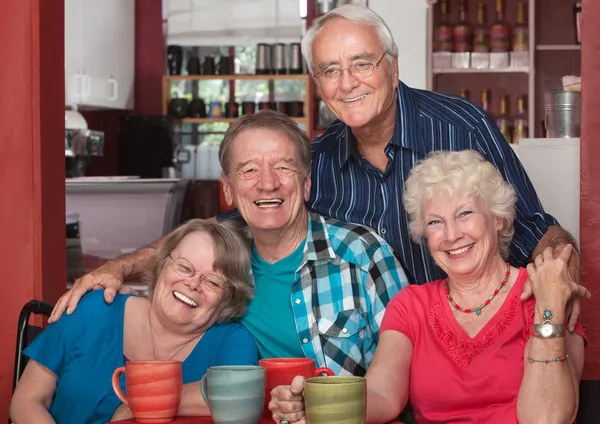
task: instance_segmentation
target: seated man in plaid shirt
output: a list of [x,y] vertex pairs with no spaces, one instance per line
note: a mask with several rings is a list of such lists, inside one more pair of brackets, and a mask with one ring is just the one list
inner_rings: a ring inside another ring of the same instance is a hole
[[[365,375],[377,345],[379,328],[387,303],[408,281],[390,246],[371,229],[358,225],[339,221],[308,211],[305,203],[310,197],[311,143],[304,131],[285,115],[272,111],[263,111],[257,114],[242,116],[230,126],[220,147],[219,157],[223,171],[222,181],[226,200],[237,207],[247,225],[252,241],[252,273],[255,285],[255,295],[242,322],[256,339],[261,357],[306,357],[314,359],[319,367],[328,367],[338,375]],[[79,281],[70,296],[77,299],[96,284],[114,290],[121,288],[122,279],[143,269],[146,257],[154,248],[150,247],[109,262]],[[57,310],[67,304],[68,294],[57,305]]]

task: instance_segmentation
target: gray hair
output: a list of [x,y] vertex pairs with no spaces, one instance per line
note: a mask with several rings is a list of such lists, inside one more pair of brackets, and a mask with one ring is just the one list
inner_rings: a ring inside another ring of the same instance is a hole
[[510,183],[506,182],[497,168],[491,163],[487,161],[477,152],[473,150],[461,151],[434,151],[412,169],[406,182],[403,198],[405,209],[409,217],[409,228],[413,239],[420,244],[424,239],[425,225],[422,215],[422,202],[440,191],[446,191],[450,196],[475,195],[480,197],[484,200],[492,215],[502,219],[503,225],[498,237],[499,251],[503,258],[508,258],[509,248],[514,232],[513,224],[516,212],[516,193]]
[[272,110],[263,110],[255,114],[245,115],[235,120],[228,128],[220,145],[218,154],[221,167],[224,174],[228,178],[230,171],[230,165],[232,147],[236,138],[246,130],[261,129],[269,130],[281,134],[293,142],[299,155],[304,176],[308,175],[311,164],[312,148],[311,140],[307,135],[305,131],[300,128],[297,123],[284,114],[280,112]]
[[314,24],[308,29],[302,40],[301,49],[304,58],[310,73],[314,75],[314,67],[312,53],[312,48],[314,40],[324,25],[328,22],[335,19],[345,19],[356,23],[368,25],[374,28],[377,33],[382,46],[391,65],[393,65],[394,60],[398,55],[398,48],[394,40],[391,32],[388,26],[380,16],[369,8],[361,6],[347,4],[334,9],[330,12],[316,20]]
[[193,219],[186,222],[169,234],[153,256],[151,265],[144,274],[144,281],[148,283],[148,297],[152,299],[155,287],[166,265],[170,255],[187,235],[199,231],[208,233],[213,240],[215,255],[213,267],[222,273],[229,284],[225,290],[225,297],[222,301],[225,305],[218,318],[217,322],[228,322],[244,315],[248,304],[253,296],[253,287],[250,283],[250,253],[247,239],[241,234],[241,228],[232,222],[218,223],[200,219]]

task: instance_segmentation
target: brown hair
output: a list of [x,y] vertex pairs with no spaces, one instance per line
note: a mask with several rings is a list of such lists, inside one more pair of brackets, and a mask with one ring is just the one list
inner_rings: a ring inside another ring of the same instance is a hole
[[244,115],[233,122],[229,127],[224,136],[219,149],[219,161],[225,176],[229,176],[230,168],[229,170],[231,153],[234,142],[238,135],[247,130],[260,129],[264,129],[279,133],[285,136],[295,144],[298,153],[301,159],[301,163],[304,168],[304,173],[306,176],[310,168],[312,151],[311,142],[305,131],[300,128],[293,120],[283,113],[271,110],[263,110],[255,114]]
[[226,322],[240,317],[245,313],[247,306],[253,295],[253,287],[250,283],[250,255],[248,242],[234,222],[218,223],[200,219],[192,219],[183,224],[168,235],[154,255],[152,262],[144,276],[148,286],[148,296],[152,298],[155,286],[168,260],[169,256],[182,240],[186,236],[197,231],[203,231],[210,235],[214,243],[215,257],[213,267],[224,275],[228,283],[224,300],[225,304],[217,322]]

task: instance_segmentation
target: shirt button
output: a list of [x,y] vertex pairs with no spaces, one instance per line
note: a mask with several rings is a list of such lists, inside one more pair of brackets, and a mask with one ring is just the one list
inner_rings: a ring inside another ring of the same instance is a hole
[[343,328],[342,331],[342,333],[347,334],[348,333],[348,329],[347,328]]
[[387,231],[386,228],[382,228],[380,232],[382,235],[385,235]]
[[296,304],[300,304],[301,302],[301,301],[298,297],[295,301]]
[[303,341],[304,344],[308,343],[309,339],[308,341],[308,338],[304,338]]

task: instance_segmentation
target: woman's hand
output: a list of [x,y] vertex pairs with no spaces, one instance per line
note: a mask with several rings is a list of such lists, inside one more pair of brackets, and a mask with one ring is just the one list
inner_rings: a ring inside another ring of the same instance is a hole
[[578,299],[580,295],[580,286],[570,277],[568,265],[569,259],[573,251],[572,245],[567,245],[555,259],[552,248],[546,248],[541,255],[536,258],[534,263],[528,265],[527,269],[532,290],[536,300],[536,309],[538,312],[548,309],[552,310],[555,317],[563,323],[565,319],[567,306],[572,299]]
[[296,376],[293,380],[290,386],[279,386],[274,388],[271,392],[271,400],[269,404],[269,408],[272,413],[273,420],[277,423],[285,420],[292,424],[306,424],[304,413],[304,403],[302,393],[304,389],[304,377],[300,376]]
[[124,404],[121,404],[115,411],[111,419],[111,422],[134,418],[133,417],[133,416],[128,405]]

